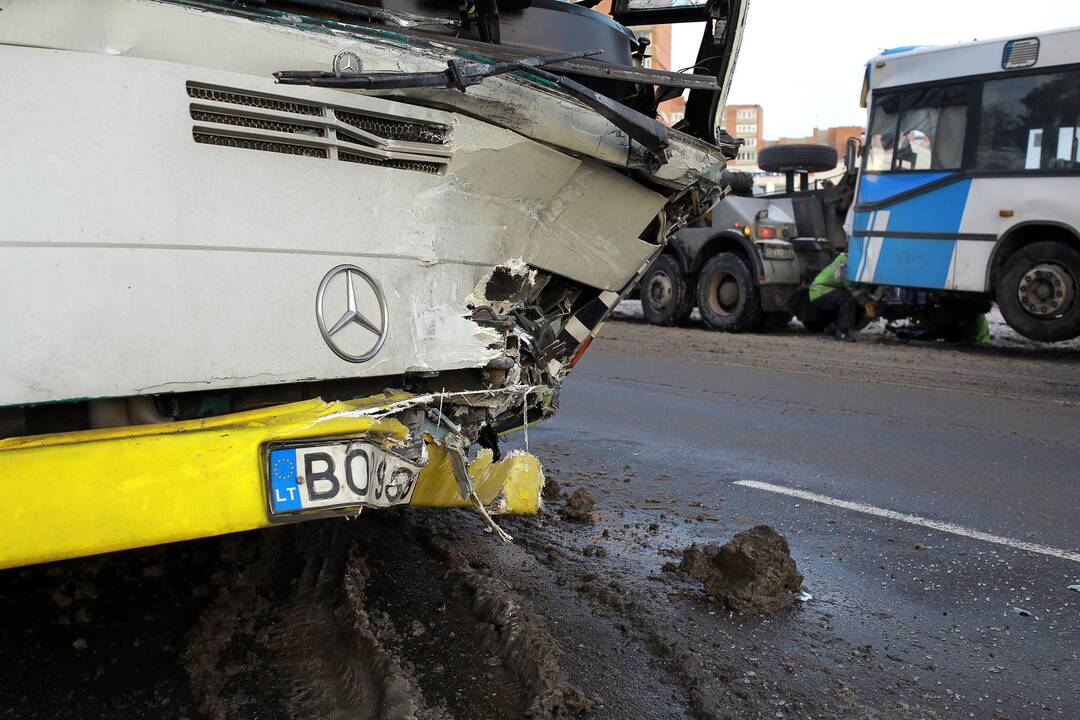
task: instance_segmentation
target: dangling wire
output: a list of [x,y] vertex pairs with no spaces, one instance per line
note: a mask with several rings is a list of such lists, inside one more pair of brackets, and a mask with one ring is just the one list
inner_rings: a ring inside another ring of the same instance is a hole
[[524,438],[525,452],[529,453],[528,424],[528,405],[527,400],[528,394],[528,390],[525,390],[523,397],[523,424]]

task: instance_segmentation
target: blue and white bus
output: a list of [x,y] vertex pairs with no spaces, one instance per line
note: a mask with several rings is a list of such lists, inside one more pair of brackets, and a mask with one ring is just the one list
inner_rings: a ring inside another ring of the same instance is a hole
[[941,47],[904,48],[885,52],[868,62],[862,104],[869,109],[860,176],[848,221],[849,251],[847,279],[856,283],[926,289],[957,298],[995,300],[1007,322],[1020,333],[1035,340],[1060,341],[1080,334],[1080,27],[1028,36]]

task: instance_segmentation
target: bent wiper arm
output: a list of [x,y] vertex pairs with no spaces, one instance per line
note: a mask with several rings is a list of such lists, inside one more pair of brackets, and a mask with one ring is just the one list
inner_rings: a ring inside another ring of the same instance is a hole
[[536,68],[529,71],[540,77],[556,84],[570,95],[580,100],[647,149],[657,167],[666,164],[668,158],[665,150],[668,145],[668,128],[660,122],[591,89],[573,79]]
[[337,73],[321,71],[278,71],[273,74],[279,83],[345,89],[381,90],[432,87],[451,87],[464,92],[467,87],[478,84],[486,78],[515,71],[525,71],[556,85],[570,95],[583,102],[647,149],[659,166],[665,163],[668,138],[666,126],[569,78],[541,69],[545,65],[601,54],[599,50],[548,56],[541,56],[490,63],[466,62],[451,59],[445,71],[392,73],[388,72],[358,73]]
[[403,72],[339,73],[320,71],[278,71],[273,74],[281,84],[300,84],[343,89],[357,89],[374,90],[425,87],[452,87],[464,91],[467,87],[478,84],[485,78],[521,70],[533,70],[542,66],[574,59],[601,54],[601,50],[543,56],[491,63],[471,62],[449,60],[447,70],[426,72]]

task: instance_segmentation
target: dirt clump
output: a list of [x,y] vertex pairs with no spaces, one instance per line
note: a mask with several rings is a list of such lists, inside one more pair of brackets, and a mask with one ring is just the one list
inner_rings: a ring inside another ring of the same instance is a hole
[[595,522],[594,510],[596,503],[595,499],[591,493],[586,490],[580,488],[575,490],[568,496],[566,504],[562,511],[562,515],[565,519],[577,522]]
[[701,581],[706,591],[713,600],[738,613],[762,613],[790,606],[793,602],[793,593],[798,592],[804,579],[791,556],[787,540],[769,525],[759,525],[749,530],[736,534],[732,540],[722,546],[711,544],[695,544],[684,550],[680,570]]
[[542,497],[546,500],[554,500],[558,498],[561,492],[561,487],[559,482],[552,478],[547,478],[542,489]]

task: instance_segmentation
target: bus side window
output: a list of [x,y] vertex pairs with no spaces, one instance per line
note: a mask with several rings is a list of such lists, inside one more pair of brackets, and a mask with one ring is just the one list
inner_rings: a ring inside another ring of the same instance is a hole
[[982,96],[980,128],[976,152],[975,168],[986,170],[1051,170],[1074,169],[1080,167],[1078,148],[1080,141],[1080,71],[1051,72],[994,79],[985,81]]
[[957,169],[961,168],[967,117],[967,103],[968,85],[950,85],[905,92],[901,100],[901,110],[898,126],[898,136],[893,169],[899,171],[922,170]]

